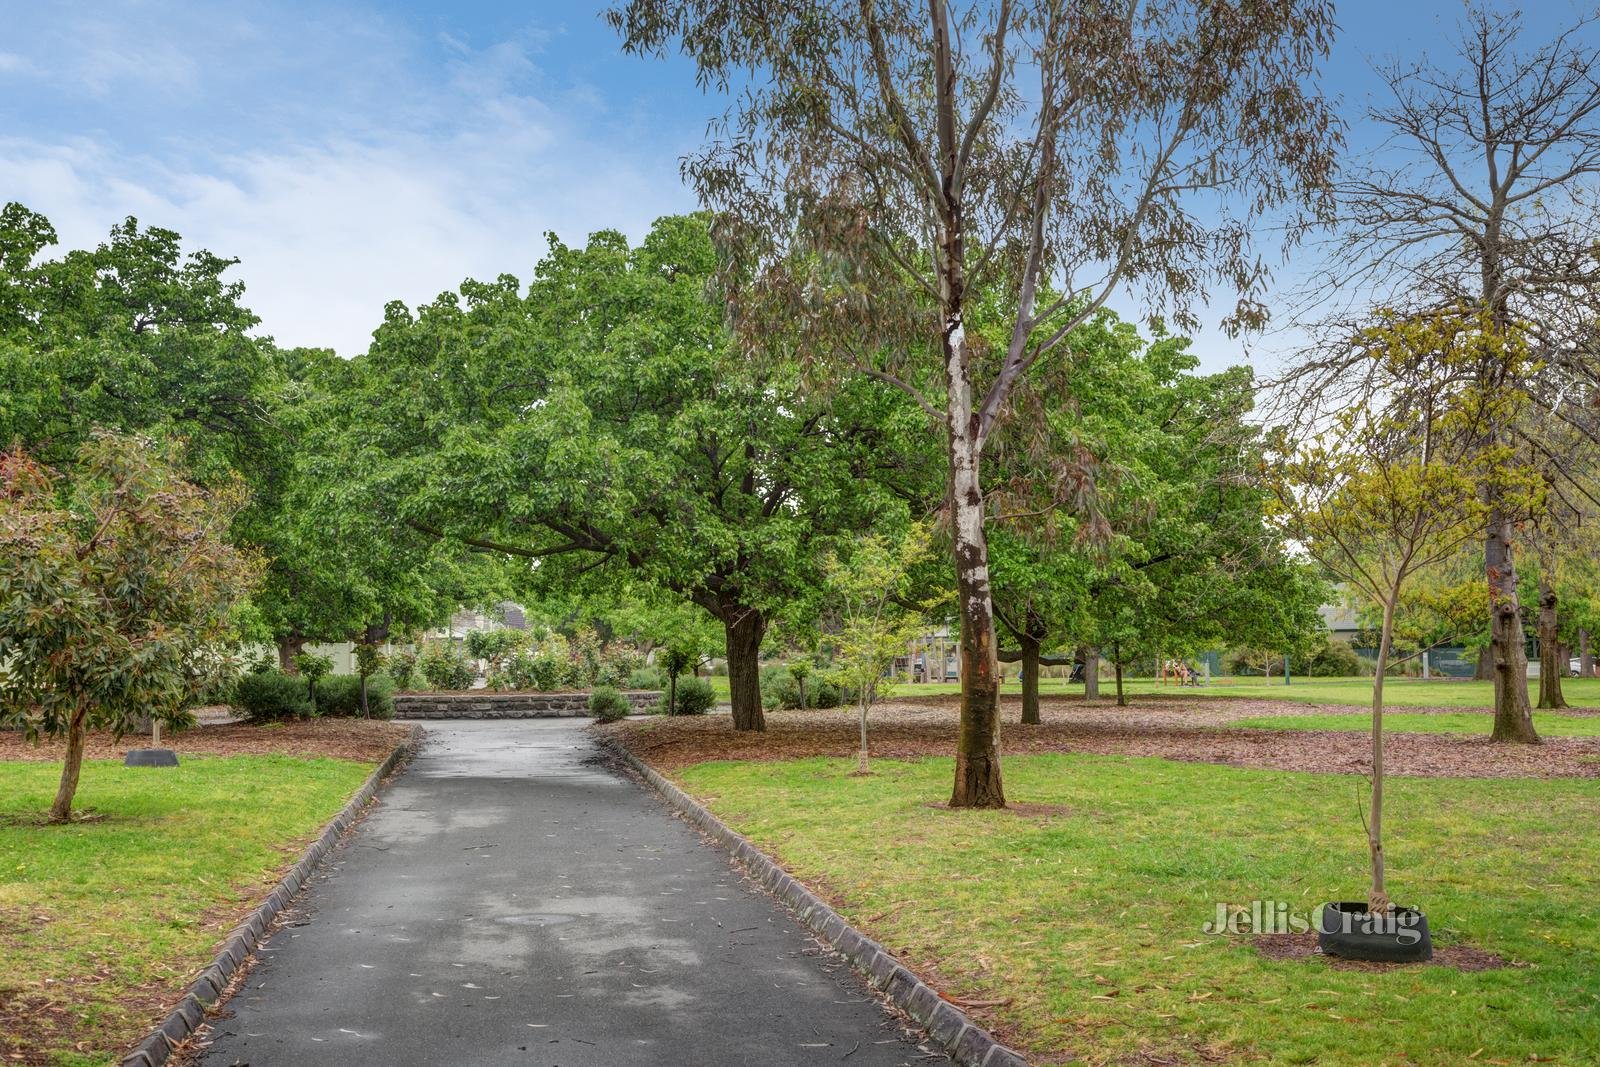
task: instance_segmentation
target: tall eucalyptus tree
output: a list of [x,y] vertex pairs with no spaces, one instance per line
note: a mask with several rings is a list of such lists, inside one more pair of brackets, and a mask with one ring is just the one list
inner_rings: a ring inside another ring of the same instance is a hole
[[[624,0],[608,14],[630,50],[652,55],[680,45],[707,86],[740,91],[714,142],[685,169],[735,250],[730,295],[745,332],[759,336],[778,315],[810,332],[812,358],[849,365],[914,395],[943,436],[961,627],[962,694],[953,806],[1004,806],[998,743],[998,678],[983,495],[983,449],[1019,383],[1037,363],[1065,355],[1073,329],[1128,289],[1187,327],[1213,286],[1240,294],[1233,324],[1259,322],[1264,271],[1252,239],[1263,216],[1282,211],[1286,234],[1322,209],[1338,132],[1329,108],[1308,86],[1334,32],[1332,5],[1321,0],[1273,0],[1247,4],[1153,0],[1114,5],[1039,0],[832,0],[763,4],[723,0]],[[1015,298],[1004,345],[994,351],[976,344],[969,320],[973,296],[998,285]]]

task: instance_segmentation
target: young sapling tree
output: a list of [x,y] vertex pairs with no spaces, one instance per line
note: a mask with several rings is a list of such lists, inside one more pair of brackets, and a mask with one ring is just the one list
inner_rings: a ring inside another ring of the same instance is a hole
[[676,697],[678,676],[697,665],[701,657],[701,651],[693,645],[681,640],[669,644],[661,650],[659,662],[666,675],[667,685],[666,702],[665,706],[667,714],[677,714],[677,702]]
[[385,666],[386,657],[379,646],[367,641],[361,641],[354,646],[354,657],[360,685],[359,694],[360,715],[364,718],[369,718],[368,688],[369,678]]
[[939,605],[939,599],[918,601],[911,598],[915,569],[932,555],[930,528],[925,524],[915,524],[898,537],[878,533],[857,537],[846,556],[831,553],[824,565],[828,592],[838,619],[835,677],[856,694],[860,733],[857,774],[869,773],[868,721],[872,705],[893,686],[884,676],[899,655],[928,628],[929,613]]
[[300,652],[293,657],[293,663],[300,676],[306,680],[308,699],[315,703],[315,689],[318,681],[332,672],[334,664],[331,658],[324,655],[308,652]]
[[811,663],[805,659],[800,659],[788,664],[787,671],[796,683],[800,708],[804,710],[807,706],[806,680],[811,674]]
[[51,471],[20,450],[0,454],[0,665],[0,720],[21,726],[30,737],[65,736],[66,748],[60,784],[49,815],[51,823],[70,822],[89,729],[108,729],[120,737],[146,717],[173,722],[206,679],[192,668],[208,646],[226,637],[229,611],[259,573],[258,562],[228,542],[228,527],[245,502],[243,486],[233,481],[206,490],[184,479],[172,449],[143,438],[96,433],[80,448],[71,486],[63,491]]
[[1282,534],[1296,542],[1334,577],[1372,604],[1382,617],[1372,695],[1370,806],[1367,827],[1371,874],[1367,910],[1385,916],[1392,908],[1384,881],[1384,685],[1394,645],[1396,614],[1408,581],[1420,571],[1454,556],[1485,527],[1487,499],[1503,502],[1518,495],[1506,471],[1514,469],[1484,427],[1513,416],[1514,394],[1481,388],[1472,370],[1486,358],[1515,361],[1527,357],[1516,334],[1497,328],[1490,317],[1461,310],[1406,317],[1385,316],[1379,325],[1362,331],[1354,342],[1383,384],[1371,405],[1346,409],[1319,431],[1309,433],[1280,457],[1276,485]]

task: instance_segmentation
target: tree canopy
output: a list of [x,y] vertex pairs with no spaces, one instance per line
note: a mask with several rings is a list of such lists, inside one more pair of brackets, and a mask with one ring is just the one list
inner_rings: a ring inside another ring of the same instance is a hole
[[1131,326],[1103,312],[1071,337],[1072,360],[1037,371],[1018,393],[1018,417],[1002,422],[992,443],[988,485],[995,608],[1003,639],[1024,663],[1024,721],[1037,721],[1037,676],[1042,656],[1055,645],[1080,646],[1111,655],[1116,663],[1188,654],[1225,644],[1297,649],[1323,628],[1316,612],[1328,590],[1309,567],[1290,558],[1265,519],[1271,490],[1263,471],[1264,439],[1249,417],[1254,390],[1252,377],[1244,367],[1204,376],[1182,337],[1160,337],[1147,344]]
[[413,312],[391,303],[370,351],[357,361],[362,387],[349,393],[341,437],[349,471],[359,471],[376,498],[413,529],[523,561],[519,579],[526,589],[573,588],[628,577],[678,594],[712,614],[724,627],[736,723],[742,730],[763,728],[757,659],[770,616],[806,600],[819,585],[820,552],[834,536],[878,522],[913,494],[898,486],[918,462],[900,438],[923,417],[903,398],[858,382],[824,395],[810,388],[793,360],[745,361],[731,345],[721,306],[710,289],[717,261],[703,216],[661,219],[636,249],[617,233],[599,232],[581,249],[554,240],[526,290],[512,277],[470,283]]
[[[702,85],[741,88],[720,136],[684,168],[716,220],[729,256],[725,275],[740,333],[754,341],[776,328],[800,331],[816,360],[898,386],[935,418],[948,469],[948,513],[960,625],[962,717],[951,803],[961,807],[1004,807],[999,757],[998,672],[982,473],[986,443],[1031,367],[1070,356],[1069,338],[1118,292],[1129,289],[1185,326],[1214,285],[1238,293],[1231,324],[1259,324],[1266,271],[1255,250],[1257,222],[1277,215],[1273,233],[1292,242],[1305,222],[1323,213],[1339,130],[1313,79],[1331,38],[1332,8],[1316,0],[1239,5],[1182,2],[1109,7],[1030,0],[747,5],[723,0],[626,0],[607,14],[629,50],[651,55],[678,48],[695,63]],[[974,343],[986,293],[1007,297],[1003,343],[987,351]]]

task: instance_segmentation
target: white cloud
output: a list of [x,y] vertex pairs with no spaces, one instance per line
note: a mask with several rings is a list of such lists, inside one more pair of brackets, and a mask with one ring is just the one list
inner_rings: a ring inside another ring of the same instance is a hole
[[[350,40],[348,27],[295,24],[285,30],[233,24],[225,36],[254,43],[261,56],[234,53],[242,67],[173,65],[159,75],[142,75],[151,136],[51,136],[40,131],[0,140],[0,200],[17,199],[52,218],[66,247],[92,245],[125,215],[182,232],[187,245],[242,259],[236,273],[247,285],[246,301],[263,320],[262,329],[284,344],[330,346],[346,357],[364,349],[388,299],[425,302],[469,276],[530,275],[551,229],[573,243],[599,228],[619,228],[637,239],[657,215],[693,207],[670,154],[639,153],[634,145],[609,143],[595,124],[606,103],[547,81],[534,59],[543,39],[532,32],[476,50],[456,38],[430,71],[412,51],[415,40],[368,21],[351,59],[341,67],[335,40]],[[158,103],[179,86],[181,96],[215,94],[226,86],[230,124],[208,115],[177,121],[179,103],[166,110]],[[90,95],[128,84],[135,75],[98,36],[88,39],[104,58],[100,83],[78,82]],[[311,69],[357,71],[325,84],[293,77]],[[282,54],[289,31],[304,38],[293,62]]]
[[506,271],[527,278],[544,248],[544,231],[555,229],[568,241],[580,241],[592,230],[614,226],[639,237],[655,215],[687,206],[682,190],[660,189],[652,179],[584,145],[553,136],[524,138],[529,149],[511,159],[485,157],[483,144],[371,146],[351,143],[225,158],[216,170],[183,169],[110,154],[79,144],[52,146],[6,143],[0,150],[0,190],[52,218],[66,246],[86,246],[102,238],[112,223],[128,215],[181,231],[189,245],[240,258],[249,304],[263,319],[263,329],[285,344],[332,346],[344,356],[363,351],[388,299],[421,302],[457,285],[466,276],[490,277]]

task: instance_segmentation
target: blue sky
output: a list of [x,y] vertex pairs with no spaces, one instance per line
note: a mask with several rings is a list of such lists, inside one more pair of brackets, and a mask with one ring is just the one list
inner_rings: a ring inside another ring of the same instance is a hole
[[[471,276],[529,275],[551,229],[571,243],[608,226],[638,237],[655,217],[695,206],[678,175],[678,159],[697,145],[720,105],[699,93],[687,63],[625,57],[599,15],[604,5],[577,3],[213,3],[106,0],[80,5],[0,0],[0,200],[19,200],[51,217],[68,246],[91,245],[124,215],[179,230],[191,244],[241,258],[248,301],[281,344],[330,345],[346,356],[362,351],[387,299],[421,302]],[[1370,59],[1432,50],[1463,8],[1456,0],[1378,3],[1365,0],[1338,5],[1342,34],[1325,85],[1343,100],[1356,144],[1371,139],[1359,120],[1373,86]],[[1207,328],[1196,346],[1208,367],[1238,361],[1240,345]],[[1529,10],[1532,40],[1579,8],[1571,0],[1547,0]]]

